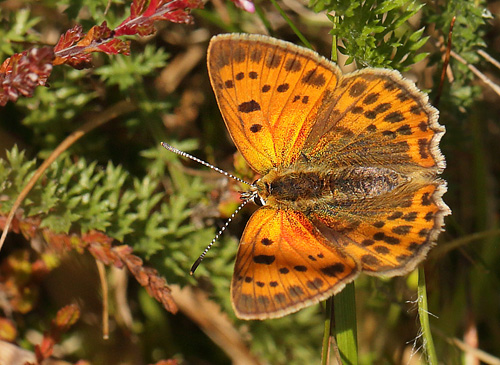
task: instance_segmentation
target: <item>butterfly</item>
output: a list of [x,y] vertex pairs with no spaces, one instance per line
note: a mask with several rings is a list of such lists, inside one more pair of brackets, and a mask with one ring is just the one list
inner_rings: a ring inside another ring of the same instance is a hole
[[231,286],[232,306],[240,319],[265,319],[281,317],[323,300],[339,292],[361,272],[376,276],[394,276],[408,274],[423,260],[443,229],[443,218],[451,212],[442,199],[447,183],[438,177],[446,165],[438,144],[446,129],[438,123],[438,111],[428,103],[428,97],[394,70],[367,68],[344,75],[334,63],[312,51],[287,42],[261,35],[227,34],[213,37],[208,48],[208,69],[211,82],[225,124],[237,148],[251,168],[261,176],[242,197],[261,205],[249,219],[239,244]]

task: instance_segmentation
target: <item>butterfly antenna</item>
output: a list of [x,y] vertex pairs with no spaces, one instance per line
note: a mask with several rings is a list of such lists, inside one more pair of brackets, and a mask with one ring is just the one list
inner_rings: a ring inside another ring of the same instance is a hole
[[181,156],[192,160],[210,168],[224,175],[237,181],[248,185],[250,186],[253,185],[249,183],[240,178],[237,177],[202,160],[185,152],[181,151],[178,149],[164,142],[161,142],[161,144],[164,148]]
[[243,201],[238,207],[231,215],[212,240],[192,266],[190,271],[190,275],[193,275],[195,271],[202,261],[207,253],[211,248],[212,246],[226,229],[232,220],[247,203],[254,197],[255,197],[256,193],[248,196]]

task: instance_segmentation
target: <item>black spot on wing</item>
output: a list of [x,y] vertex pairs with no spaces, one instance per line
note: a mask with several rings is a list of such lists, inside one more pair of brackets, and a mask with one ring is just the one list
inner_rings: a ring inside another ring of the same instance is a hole
[[323,73],[317,69],[313,69],[306,72],[306,73],[301,80],[303,84],[304,83],[315,87],[321,87],[325,85],[326,81],[325,77]]
[[273,255],[257,255],[253,257],[253,261],[257,264],[270,265],[275,261],[276,257]]
[[261,110],[260,104],[254,100],[249,100],[251,101],[241,103],[238,107],[238,111],[242,112],[243,113],[250,113],[256,111]]

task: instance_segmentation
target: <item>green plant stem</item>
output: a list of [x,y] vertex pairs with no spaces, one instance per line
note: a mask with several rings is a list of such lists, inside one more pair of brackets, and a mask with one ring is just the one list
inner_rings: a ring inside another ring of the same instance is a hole
[[[334,35],[332,37],[332,45],[331,60],[335,62],[336,63],[338,62],[337,47],[337,37],[338,36]],[[337,16],[331,16],[329,15],[330,20],[332,21],[332,26],[335,30],[339,22],[339,17]]]
[[355,293],[355,289],[354,282],[351,282],[338,294],[334,298],[334,303],[335,309],[334,314],[335,324],[336,340],[337,344],[343,364],[347,364],[354,365],[358,363],[357,348],[357,325],[356,316]]
[[327,365],[329,361],[330,345],[329,347],[330,342],[330,338],[332,331],[332,317],[333,297],[331,297],[326,300],[326,305],[325,322],[322,348],[321,365]]
[[277,2],[276,0],[271,0],[271,1],[274,6],[279,12],[283,19],[288,23],[290,27],[298,37],[303,43],[305,46],[311,49],[315,49],[312,46],[304,36],[299,30],[292,22],[291,20],[281,8]]
[[423,343],[424,351],[427,357],[427,363],[431,365],[437,365],[438,362],[431,331],[430,326],[428,313],[428,306],[426,290],[425,275],[424,270],[422,266],[420,266],[418,272],[418,310],[422,334]]

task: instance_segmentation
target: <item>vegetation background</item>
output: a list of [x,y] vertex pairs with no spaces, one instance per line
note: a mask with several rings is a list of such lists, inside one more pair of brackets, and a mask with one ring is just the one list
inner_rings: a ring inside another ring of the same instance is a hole
[[[131,55],[93,54],[93,67],[79,70],[66,66],[55,66],[49,80],[50,87],[38,87],[33,97],[10,102],[0,109],[0,227],[4,226],[10,207],[31,176],[63,139],[94,119],[104,118],[105,122],[71,145],[47,170],[18,210],[0,257],[0,345],[14,344],[14,351],[40,351],[39,344],[55,343],[53,356],[72,363],[119,364],[171,363],[188,364],[312,364],[320,361],[324,310],[317,305],[281,319],[258,322],[241,322],[234,317],[229,300],[229,286],[238,239],[252,208],[246,209],[238,216],[201,265],[195,278],[188,276],[190,266],[238,204],[240,185],[160,148],[162,140],[252,181],[252,173],[237,153],[225,129],[208,80],[205,61],[207,44],[212,35],[228,32],[266,33],[301,45],[299,32],[322,54],[329,57],[336,39],[340,66],[346,71],[365,66],[397,68],[430,94],[430,101],[439,98],[440,121],[448,130],[440,145],[449,165],[444,174],[449,187],[444,199],[454,213],[445,219],[447,229],[425,263],[432,333],[438,358],[445,364],[500,363],[500,230],[499,226],[500,126],[499,58],[500,52],[500,1],[311,0],[255,1],[256,12],[248,12],[229,1],[214,0],[193,11],[193,24],[156,23],[157,33],[146,37],[131,35]],[[384,281],[363,276],[356,281],[357,319],[360,364],[426,362],[417,315],[416,274]],[[8,0],[0,3],[0,61],[34,46],[55,45],[61,35],[78,23],[86,31],[106,20],[112,30],[130,14],[130,1],[50,0]],[[102,339],[103,283],[98,268],[105,263],[105,280],[109,287],[110,339]],[[60,309],[79,308],[62,335],[51,322]],[[453,45],[443,89],[439,89],[450,24],[454,15]],[[154,268],[167,282],[173,292],[154,289],[155,272],[147,268]],[[170,299],[180,308],[175,315],[166,310],[175,308]],[[170,297],[159,303],[158,292]],[[136,282],[143,274],[150,282]],[[137,261],[129,249],[146,263]]]

